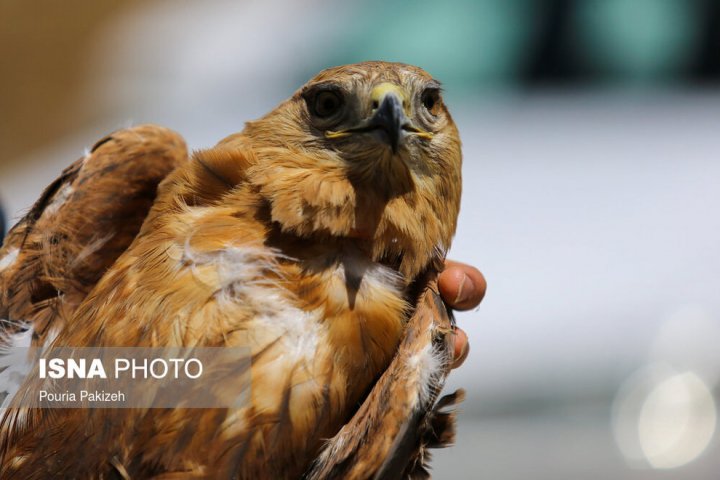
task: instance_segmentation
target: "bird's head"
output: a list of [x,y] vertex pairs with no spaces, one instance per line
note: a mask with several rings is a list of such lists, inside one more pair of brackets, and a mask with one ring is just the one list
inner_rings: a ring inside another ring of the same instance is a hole
[[324,235],[372,242],[373,257],[401,263],[401,272],[414,276],[433,256],[444,255],[456,227],[461,187],[461,152],[458,131],[442,99],[440,84],[421,68],[399,63],[367,62],[324,70],[266,116],[247,125],[244,131],[221,142],[218,147],[250,147],[256,157],[248,174],[270,204],[272,220],[285,232],[304,237]]

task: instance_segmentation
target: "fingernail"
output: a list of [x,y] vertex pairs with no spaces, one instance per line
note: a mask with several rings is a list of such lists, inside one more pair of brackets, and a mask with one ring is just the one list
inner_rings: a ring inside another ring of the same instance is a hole
[[454,302],[456,304],[461,304],[469,300],[471,295],[475,288],[471,278],[468,275],[464,274],[459,286],[457,295]]

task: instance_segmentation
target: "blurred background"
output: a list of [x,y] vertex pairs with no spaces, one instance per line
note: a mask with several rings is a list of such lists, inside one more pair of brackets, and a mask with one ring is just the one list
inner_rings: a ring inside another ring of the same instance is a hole
[[720,2],[709,0],[432,0],[335,2],[328,0],[208,1],[164,0],[87,2],[79,0],[0,0],[0,198],[11,225],[33,202],[47,183],[105,133],[135,123],[157,122],[182,132],[192,149],[207,147],[272,108],[323,67],[370,59],[396,60],[420,65],[444,82],[447,100],[464,140],[464,199],[452,256],[480,267],[490,282],[487,297],[480,309],[457,316],[471,338],[471,354],[465,365],[451,376],[449,388],[467,388],[456,447],[436,453],[433,465],[437,479],[720,479],[720,435],[716,434],[720,381]]

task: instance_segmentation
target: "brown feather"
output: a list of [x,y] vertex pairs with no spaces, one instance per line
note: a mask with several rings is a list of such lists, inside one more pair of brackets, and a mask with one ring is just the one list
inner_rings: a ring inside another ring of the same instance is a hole
[[[433,406],[450,368],[452,351],[450,331],[452,320],[441,301],[434,281],[432,281],[421,296],[416,312],[407,324],[405,336],[392,362],[355,415],[326,446],[307,475],[307,480],[332,478],[355,479],[382,479],[415,478],[423,468],[427,448],[439,448],[453,442],[453,417],[441,410],[463,395],[448,396]],[[430,375],[423,360],[428,353],[429,346],[440,363],[435,372]]]
[[[53,345],[122,346],[249,346],[252,384],[248,405],[238,409],[92,410],[10,410],[0,424],[0,476],[7,479],[61,475],[86,478],[300,478],[321,451],[325,452],[312,471],[347,472],[350,478],[369,478],[369,472],[403,472],[425,448],[424,437],[434,423],[449,426],[449,419],[430,413],[449,366],[449,317],[434,293],[423,294],[419,309],[411,306],[436,273],[455,232],[460,198],[460,143],[456,127],[442,104],[432,118],[422,111],[421,93],[432,77],[410,65],[370,62],[325,70],[264,118],[247,124],[245,129],[169,171],[185,153],[182,141],[172,136],[172,145],[133,143],[92,176],[82,166],[72,181],[72,212],[64,202],[52,216],[48,209],[65,187],[55,185],[28,237],[40,247],[13,240],[33,222],[21,223],[2,251],[21,245],[15,268],[47,269],[57,259],[64,259],[63,270],[38,277],[53,288],[54,296],[34,285],[33,275],[7,275],[19,288],[54,299],[61,285],[63,314],[50,316],[58,334]],[[359,134],[340,141],[326,137],[324,123],[308,111],[308,91],[330,82],[345,93],[349,110],[341,122],[356,122],[372,113],[371,89],[382,82],[390,82],[406,93],[408,118],[433,132],[422,137],[408,132],[397,154],[372,134]],[[153,203],[126,206],[113,186],[152,177],[153,186],[164,177]],[[11,311],[11,318],[29,318],[46,332],[48,327],[26,312],[38,306],[30,294],[20,298],[13,291],[0,306]],[[99,239],[80,227],[89,217],[96,223],[92,232],[114,232],[101,249],[90,249],[82,262],[94,267],[79,273],[66,267]],[[129,182],[141,169],[126,164],[141,157],[167,159],[166,168]],[[60,237],[58,250],[48,250],[41,239],[60,229],[86,233]],[[115,141],[101,141],[90,158],[99,158]],[[114,140],[138,134],[133,129],[112,134]],[[332,474],[313,473],[311,478],[339,478]],[[324,439],[336,436],[323,450]]]
[[68,318],[98,280],[135,238],[155,198],[157,186],[168,173],[188,159],[184,142],[176,133],[163,128],[149,125],[116,132],[96,144],[89,155],[73,163],[46,190],[24,218],[10,231],[0,252],[0,259],[16,249],[18,258],[0,273],[0,317],[10,321],[0,326],[9,334],[23,321],[33,324],[37,343],[42,344],[49,328],[59,329],[64,319]]

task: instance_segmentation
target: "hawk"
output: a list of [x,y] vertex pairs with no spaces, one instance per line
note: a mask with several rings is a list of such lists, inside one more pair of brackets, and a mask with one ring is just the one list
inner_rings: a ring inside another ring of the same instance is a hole
[[460,399],[460,392],[436,401],[452,360],[450,313],[439,299],[436,281],[456,228],[461,190],[461,147],[458,131],[442,99],[440,84],[419,67],[396,63],[368,62],[325,69],[272,111],[209,149],[189,155],[180,135],[158,126],[141,126],[119,131],[99,141],[86,156],[67,168],[8,235],[0,254],[0,315],[5,345],[27,342],[35,346],[244,346],[249,348],[251,388],[248,404],[238,409],[41,409],[18,406],[5,410],[0,426],[0,478],[236,478],[241,479],[426,478],[426,449],[451,441],[453,416],[446,408]]

